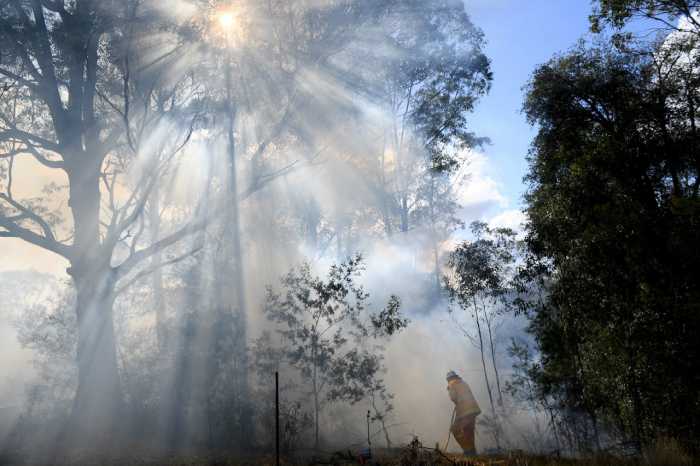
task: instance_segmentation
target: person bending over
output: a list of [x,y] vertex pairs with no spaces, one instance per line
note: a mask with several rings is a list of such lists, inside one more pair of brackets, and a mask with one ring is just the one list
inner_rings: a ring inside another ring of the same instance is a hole
[[448,384],[447,389],[450,398],[455,405],[454,420],[451,426],[451,432],[454,437],[461,447],[465,455],[471,456],[476,455],[475,440],[475,434],[476,418],[481,412],[480,408],[474,397],[468,384],[459,376],[455,372],[449,371],[446,378]]

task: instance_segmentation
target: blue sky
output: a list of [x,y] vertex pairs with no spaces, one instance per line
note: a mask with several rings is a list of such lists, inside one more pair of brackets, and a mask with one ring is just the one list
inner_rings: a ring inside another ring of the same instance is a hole
[[484,31],[487,41],[486,52],[492,61],[494,79],[491,93],[480,103],[471,119],[472,125],[477,135],[490,137],[493,143],[483,149],[486,159],[482,173],[497,183],[499,193],[507,200],[507,206],[501,205],[501,209],[512,209],[520,207],[525,186],[521,181],[527,170],[526,157],[530,142],[535,133],[527,123],[521,109],[523,98],[523,88],[536,66],[547,61],[553,56],[570,48],[581,38],[588,34],[588,16],[591,11],[591,0],[465,0],[466,8],[474,23]]

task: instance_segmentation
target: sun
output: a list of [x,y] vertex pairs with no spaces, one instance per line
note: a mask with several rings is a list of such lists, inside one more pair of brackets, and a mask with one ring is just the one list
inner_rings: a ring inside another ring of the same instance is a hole
[[238,46],[242,42],[244,34],[244,22],[242,19],[242,11],[238,8],[228,8],[219,10],[215,12],[211,18],[211,22],[210,33],[214,42],[221,46],[229,48],[234,46]]
[[221,28],[225,29],[229,29],[234,26],[235,20],[234,13],[226,11],[218,14],[218,21]]

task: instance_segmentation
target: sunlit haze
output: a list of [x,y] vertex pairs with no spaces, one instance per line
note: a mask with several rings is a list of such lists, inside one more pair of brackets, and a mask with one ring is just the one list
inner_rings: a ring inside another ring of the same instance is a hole
[[698,333],[700,214],[700,39],[698,0],[124,0],[0,0],[0,465],[179,464],[344,464],[407,465],[502,464],[506,466],[577,464],[690,464],[700,451]]

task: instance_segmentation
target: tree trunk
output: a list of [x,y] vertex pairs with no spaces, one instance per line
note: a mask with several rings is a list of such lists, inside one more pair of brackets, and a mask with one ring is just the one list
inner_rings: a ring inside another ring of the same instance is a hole
[[223,234],[224,249],[225,253],[221,272],[218,277],[218,307],[233,317],[235,341],[232,357],[235,358],[235,392],[234,396],[239,423],[239,437],[235,442],[244,450],[252,444],[252,415],[248,406],[249,400],[247,348],[247,316],[242,245],[241,239],[240,198],[238,193],[237,144],[235,133],[237,118],[237,112],[232,91],[232,61],[227,56],[225,66],[227,120],[226,124],[228,175],[228,199]]
[[474,300],[474,315],[478,333],[480,354],[485,381],[490,403],[494,424],[494,433],[497,449],[500,449],[500,428],[498,424],[498,419],[493,397],[491,386],[488,375],[487,366],[485,360],[485,351],[478,308],[475,297]]
[[234,275],[236,290],[236,304],[239,315],[239,323],[243,325],[241,336],[245,339],[246,335],[245,328],[246,321],[245,300],[245,288],[243,272],[243,259],[241,239],[240,202],[238,191],[237,157],[236,150],[235,128],[237,119],[236,110],[233,104],[231,90],[231,69],[232,65],[229,59],[226,64],[227,102],[228,125],[227,130],[229,166],[229,193],[230,207],[229,218],[231,230],[232,260],[234,267]]
[[[314,389],[314,446],[317,451],[320,445],[319,436],[319,416],[320,406],[318,392]],[[314,382],[314,387],[316,385]]]
[[123,401],[117,359],[112,310],[114,298],[114,284],[109,274],[101,274],[94,276],[73,276],[77,293],[76,306],[78,321],[78,346],[77,351],[78,373],[78,386],[73,407],[71,431],[78,436],[76,440],[89,446],[98,445],[103,442],[110,444],[119,427],[119,420],[124,418]]
[[554,410],[547,405],[546,400],[543,404],[549,417],[550,428],[552,432],[557,452],[557,458],[561,455],[562,450],[562,446],[557,426],[555,417]]
[[436,290],[439,294],[442,290],[440,263],[439,246],[437,240],[433,236],[433,252],[434,270],[434,274]]
[[386,412],[382,412],[377,408],[374,394],[371,395],[371,401],[372,407],[375,413],[375,418],[380,422],[381,426],[385,439],[387,449],[392,449],[392,444],[388,428],[386,424],[386,420],[385,418]]
[[320,445],[319,440],[319,417],[320,405],[319,398],[318,375],[318,367],[316,363],[317,359],[317,352],[315,343],[312,348],[313,367],[312,378],[312,386],[314,402],[314,447],[317,451]]
[[387,188],[386,171],[386,159],[387,141],[386,130],[385,128],[380,163],[380,171],[381,195],[382,197],[381,202],[384,227],[387,238],[391,237],[393,231],[392,226],[391,209],[389,203],[390,195]]
[[344,253],[343,236],[343,232],[344,226],[340,211],[338,212],[336,222],[336,240],[337,258],[340,263],[347,258]]
[[478,307],[475,300],[474,305],[475,315],[474,313],[475,322],[477,326],[477,330],[479,342],[479,346],[482,365],[485,381],[486,386],[490,402],[492,413],[495,418],[496,414],[495,405],[493,399],[492,391],[485,360],[485,352],[482,332],[481,327],[480,318],[478,312]]
[[304,201],[304,211],[305,229],[304,233],[306,237],[307,244],[310,250],[316,252],[318,249],[318,233],[321,217],[319,207],[313,198],[310,198]]
[[[168,341],[165,319],[165,308],[163,298],[163,274],[161,266],[162,260],[162,252],[158,251],[152,258],[152,266],[154,270],[152,277],[152,303],[155,313],[155,321],[157,344],[158,350],[162,356],[167,348]],[[161,225],[160,210],[160,190],[157,183],[153,189],[149,203],[150,224],[152,243],[155,244],[160,238],[160,229]]]
[[493,337],[492,327],[492,323],[491,319],[487,316],[487,312],[484,305],[483,311],[484,313],[484,318],[486,323],[489,337],[490,349],[491,357],[496,381],[498,396],[498,403],[500,407],[503,407],[503,398],[501,386],[500,381],[500,377],[497,365],[496,357],[495,352],[495,345]]
[[400,202],[400,218],[401,224],[400,228],[402,233],[407,233],[409,229],[409,213],[408,200],[405,194],[402,194]]
[[68,170],[70,185],[70,197],[69,204],[74,218],[74,245],[77,252],[71,261],[71,267],[68,271],[72,277],[76,292],[76,310],[78,326],[77,362],[78,368],[78,386],[74,401],[70,430],[74,441],[81,446],[98,447],[104,442],[113,443],[117,428],[124,417],[122,391],[119,377],[112,311],[116,281],[110,262],[111,255],[101,249],[99,229],[99,209],[100,203],[99,180],[99,166],[92,166],[84,160],[82,165]]
[[442,291],[439,254],[439,247],[437,235],[435,208],[435,179],[434,174],[431,173],[430,178],[430,191],[429,206],[430,224],[431,240],[433,248],[434,272],[436,291],[438,294]]

